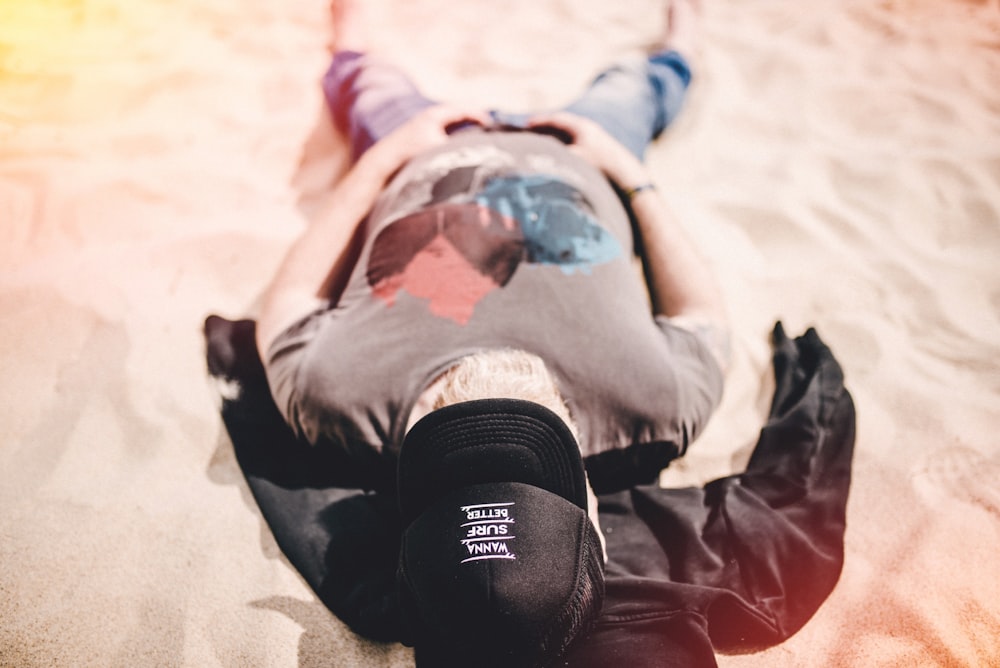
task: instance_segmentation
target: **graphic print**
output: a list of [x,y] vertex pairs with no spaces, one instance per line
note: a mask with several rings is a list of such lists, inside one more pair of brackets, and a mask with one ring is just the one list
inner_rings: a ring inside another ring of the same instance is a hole
[[548,176],[503,176],[489,179],[472,199],[453,196],[457,193],[464,194],[476,177],[475,169],[458,169],[434,185],[431,204],[422,210],[396,221],[380,232],[374,242],[366,275],[375,295],[391,306],[401,291],[428,301],[430,313],[464,325],[470,320],[477,304],[491,291],[506,286],[522,262],[556,266],[566,274],[590,271],[592,267],[609,261],[622,254],[619,242],[596,222],[591,205],[577,189]]
[[460,563],[497,559],[516,560],[516,555],[513,550],[512,543],[516,537],[512,532],[515,521],[513,514],[514,502],[462,506],[460,510],[467,521],[460,525],[464,535],[460,542],[465,550],[462,554],[466,556]]

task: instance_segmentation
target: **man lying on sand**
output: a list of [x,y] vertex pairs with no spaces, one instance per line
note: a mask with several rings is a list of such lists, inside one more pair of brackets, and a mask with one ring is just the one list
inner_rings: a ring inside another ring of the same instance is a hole
[[[604,559],[594,495],[649,481],[699,435],[720,399],[729,350],[724,310],[712,276],[664,204],[641,160],[646,149],[679,112],[690,77],[691,7],[683,0],[670,4],[666,33],[647,58],[614,65],[564,110],[524,115],[438,104],[424,97],[399,70],[366,53],[361,5],[345,0],[334,3],[335,54],[323,84],[337,127],[349,140],[354,164],[334,189],[329,210],[294,243],[267,291],[256,338],[276,403],[294,432],[317,447],[342,448],[370,478],[372,489],[395,485],[405,526],[400,558],[400,601],[420,653],[463,665],[541,665],[553,662],[590,626],[601,608]],[[506,641],[483,657],[483,644],[500,633]],[[645,283],[631,260],[633,248],[642,255]]]

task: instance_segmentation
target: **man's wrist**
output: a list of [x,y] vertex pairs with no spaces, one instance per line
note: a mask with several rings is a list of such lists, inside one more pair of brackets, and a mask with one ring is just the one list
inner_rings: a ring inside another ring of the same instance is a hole
[[374,145],[365,152],[358,161],[356,166],[359,172],[376,181],[382,186],[407,160],[403,150],[388,141],[382,141]]
[[652,183],[652,179],[642,164],[630,154],[628,155],[629,161],[627,164],[621,164],[616,168],[607,171],[607,175],[617,186],[623,193],[628,193],[640,187]]

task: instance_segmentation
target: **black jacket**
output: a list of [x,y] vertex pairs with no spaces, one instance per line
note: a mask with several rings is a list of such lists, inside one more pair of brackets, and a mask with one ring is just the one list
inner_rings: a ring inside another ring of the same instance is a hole
[[[562,664],[576,668],[695,666],[716,666],[715,652],[746,652],[780,643],[804,625],[831,592],[842,569],[845,517],[855,432],[855,411],[838,363],[813,329],[791,340],[778,323],[773,334],[776,387],[769,416],[745,472],[710,482],[702,488],[662,489],[652,484],[600,496],[600,523],[608,539],[605,604],[595,629],[572,648]],[[273,404],[254,343],[254,321],[228,321],[212,315],[205,324],[209,373],[240,385],[239,397],[223,401],[222,415],[247,481],[282,550],[327,607],[359,634],[383,642],[404,638],[394,585],[401,528],[391,490],[363,491],[349,461],[339,454],[298,443]]]

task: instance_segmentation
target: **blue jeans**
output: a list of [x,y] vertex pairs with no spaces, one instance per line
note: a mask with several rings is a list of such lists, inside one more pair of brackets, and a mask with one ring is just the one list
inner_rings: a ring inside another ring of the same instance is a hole
[[[616,64],[598,75],[580,97],[563,109],[595,121],[641,160],[647,147],[667,126],[680,111],[691,76],[689,65],[676,51],[663,51],[642,59]],[[360,157],[369,147],[424,109],[437,103],[422,94],[405,74],[397,68],[374,57],[351,51],[342,51],[335,54],[321,85],[336,126],[349,140],[353,159]],[[530,115],[492,111],[493,118],[498,124],[522,128]]]

